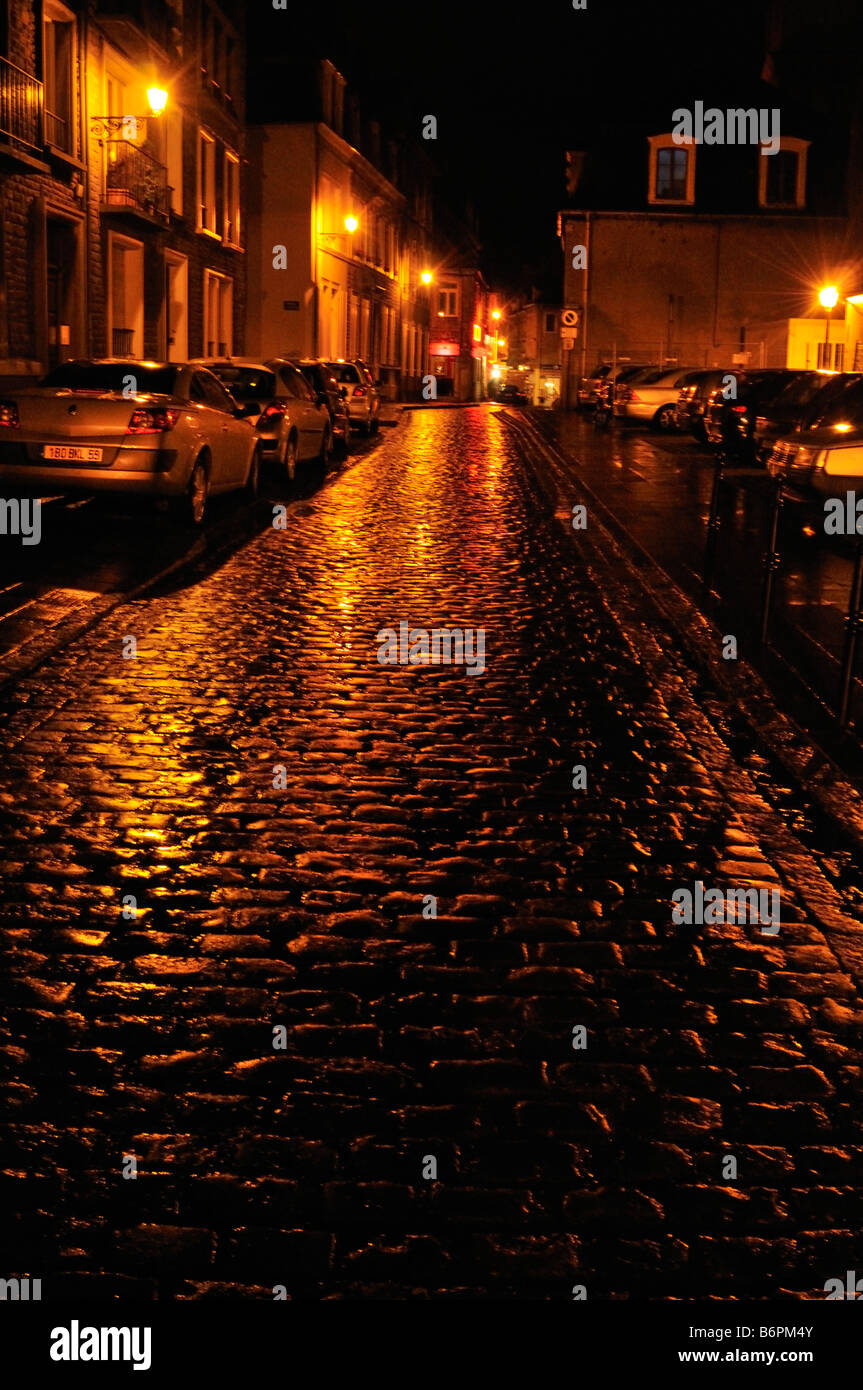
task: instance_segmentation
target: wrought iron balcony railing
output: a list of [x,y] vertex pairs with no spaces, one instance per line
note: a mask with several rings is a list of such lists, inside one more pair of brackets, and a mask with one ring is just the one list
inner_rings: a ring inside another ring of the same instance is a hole
[[112,160],[107,164],[105,202],[108,207],[143,212],[150,216],[167,219],[169,214],[169,191],[166,168],[140,147],[130,141],[111,141]]
[[31,149],[41,150],[43,142],[43,88],[39,81],[4,58],[0,58],[0,135],[10,138]]

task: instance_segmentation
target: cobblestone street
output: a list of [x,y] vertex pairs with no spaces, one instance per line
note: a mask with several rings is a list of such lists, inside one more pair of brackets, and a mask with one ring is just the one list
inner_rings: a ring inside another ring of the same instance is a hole
[[[806,831],[809,808],[769,794],[770,768],[646,614],[629,579],[554,514],[502,413],[483,408],[407,412],[382,443],[206,574],[175,572],[156,590],[122,606],[7,692],[3,704],[2,832],[2,1269],[41,1276],[45,1298],[271,1298],[278,1285],[293,1299],[572,1299],[577,1285],[592,1299],[823,1299],[825,1281],[863,1267],[863,1012],[859,907]],[[755,924],[674,925],[672,892],[712,886],[781,889],[781,933],[766,937]],[[485,669],[379,664],[377,632],[410,628],[485,628]]]

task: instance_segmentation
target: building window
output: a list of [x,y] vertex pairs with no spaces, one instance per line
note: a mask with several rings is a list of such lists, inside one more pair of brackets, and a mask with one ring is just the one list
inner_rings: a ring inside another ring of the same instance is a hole
[[441,282],[438,289],[438,316],[456,317],[458,312],[458,285],[454,282]]
[[224,240],[227,245],[241,247],[240,206],[240,163],[238,157],[225,149],[224,178]]
[[556,315],[553,313],[545,313],[545,333],[556,333]]
[[820,341],[817,345],[817,369],[840,372],[844,370],[845,343],[832,343]]
[[649,203],[678,204],[694,204],[694,181],[695,147],[691,144],[684,146],[675,144],[671,135],[649,137],[649,175],[648,198]]
[[217,236],[217,225],[215,182],[215,158],[216,148],[214,139],[203,131],[200,131],[198,145],[198,214],[197,229]]
[[805,205],[807,153],[810,142],[790,137],[781,137],[779,150],[773,155],[758,153],[759,169],[759,203],[761,207],[802,209]]
[[180,215],[183,211],[183,120],[182,111],[175,108],[161,117],[165,124],[167,178],[170,189],[170,209]]
[[232,310],[233,280],[212,270],[204,270],[204,356],[211,357],[215,356],[222,357],[232,355],[233,348],[232,335]]
[[75,16],[64,6],[51,0],[45,6],[43,32],[43,63],[45,142],[66,153],[74,156],[76,150],[75,113]]

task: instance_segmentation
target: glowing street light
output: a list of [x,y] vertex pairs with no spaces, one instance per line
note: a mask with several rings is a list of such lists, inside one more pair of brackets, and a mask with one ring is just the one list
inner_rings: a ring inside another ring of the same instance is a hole
[[427,270],[421,273],[421,282],[426,285],[431,284],[433,277],[431,271]]
[[352,215],[347,215],[344,219],[344,225],[348,233],[352,235],[357,230],[358,224],[358,219]]
[[156,86],[152,86],[147,91],[147,97],[151,112],[155,116],[161,114],[164,110],[167,104],[168,94],[166,90]]

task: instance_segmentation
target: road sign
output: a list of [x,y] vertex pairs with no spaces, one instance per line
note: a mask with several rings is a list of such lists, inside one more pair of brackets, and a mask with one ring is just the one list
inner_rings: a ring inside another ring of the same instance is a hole
[[577,337],[577,328],[563,328],[561,335],[561,339],[564,346],[571,346]]
[[574,329],[578,326],[579,315],[577,310],[573,308],[564,308],[561,314],[561,325],[563,329],[570,328]]

